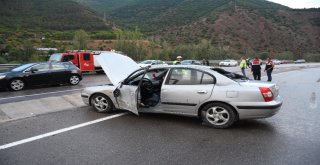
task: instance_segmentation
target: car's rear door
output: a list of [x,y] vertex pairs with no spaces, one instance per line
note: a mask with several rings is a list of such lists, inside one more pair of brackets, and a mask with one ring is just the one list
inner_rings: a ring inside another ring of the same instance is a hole
[[198,70],[190,68],[172,68],[163,85],[161,89],[161,103],[164,110],[165,111],[176,113],[190,114],[194,114],[196,109],[200,104],[209,99],[212,93],[214,86],[215,82],[215,78],[211,75],[205,72]]
[[67,70],[66,66],[61,63],[52,63],[51,66],[51,84],[67,83],[69,78],[70,78],[71,74],[70,71]]

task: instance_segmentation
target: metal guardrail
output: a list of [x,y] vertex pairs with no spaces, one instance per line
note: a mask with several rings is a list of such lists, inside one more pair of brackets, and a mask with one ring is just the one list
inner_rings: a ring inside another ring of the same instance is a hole
[[3,71],[16,66],[21,65],[19,64],[0,64],[0,71]]

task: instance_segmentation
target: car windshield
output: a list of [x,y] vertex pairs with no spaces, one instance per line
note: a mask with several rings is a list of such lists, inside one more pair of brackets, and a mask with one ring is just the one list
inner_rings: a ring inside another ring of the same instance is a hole
[[19,71],[22,71],[32,66],[33,65],[35,64],[23,64],[25,65],[21,65],[10,70],[15,72]]
[[52,54],[49,59],[49,61],[61,61],[62,55],[61,53],[54,53],[56,54]]

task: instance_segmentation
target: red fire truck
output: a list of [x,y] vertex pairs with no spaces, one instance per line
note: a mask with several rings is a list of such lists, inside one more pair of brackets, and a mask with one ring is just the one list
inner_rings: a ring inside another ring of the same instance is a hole
[[98,62],[95,57],[97,56],[104,51],[66,51],[68,52],[60,53],[55,53],[50,56],[49,61],[54,61],[65,62],[69,61],[71,62],[79,68],[83,72],[87,72],[94,71],[98,73],[103,73],[103,70]]

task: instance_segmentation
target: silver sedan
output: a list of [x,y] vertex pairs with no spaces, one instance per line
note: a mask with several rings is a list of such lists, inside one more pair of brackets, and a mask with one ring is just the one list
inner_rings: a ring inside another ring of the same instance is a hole
[[[279,95],[279,89],[277,85],[270,82],[252,81],[240,75],[228,72],[219,68],[212,68],[204,66],[188,65],[162,66],[142,69],[132,60],[128,57],[113,53],[99,56],[99,61],[112,84],[101,86],[89,87],[83,90],[81,94],[84,103],[93,106],[96,111],[101,112],[111,112],[117,109],[122,109],[130,111],[138,115],[140,113],[164,113],[169,114],[193,116],[201,118],[206,125],[216,128],[226,128],[231,126],[235,122],[240,119],[252,119],[270,117],[277,113],[280,109],[283,101]],[[126,63],[120,68],[114,68],[117,66],[115,61]],[[130,74],[130,70],[135,70],[131,73]]]

